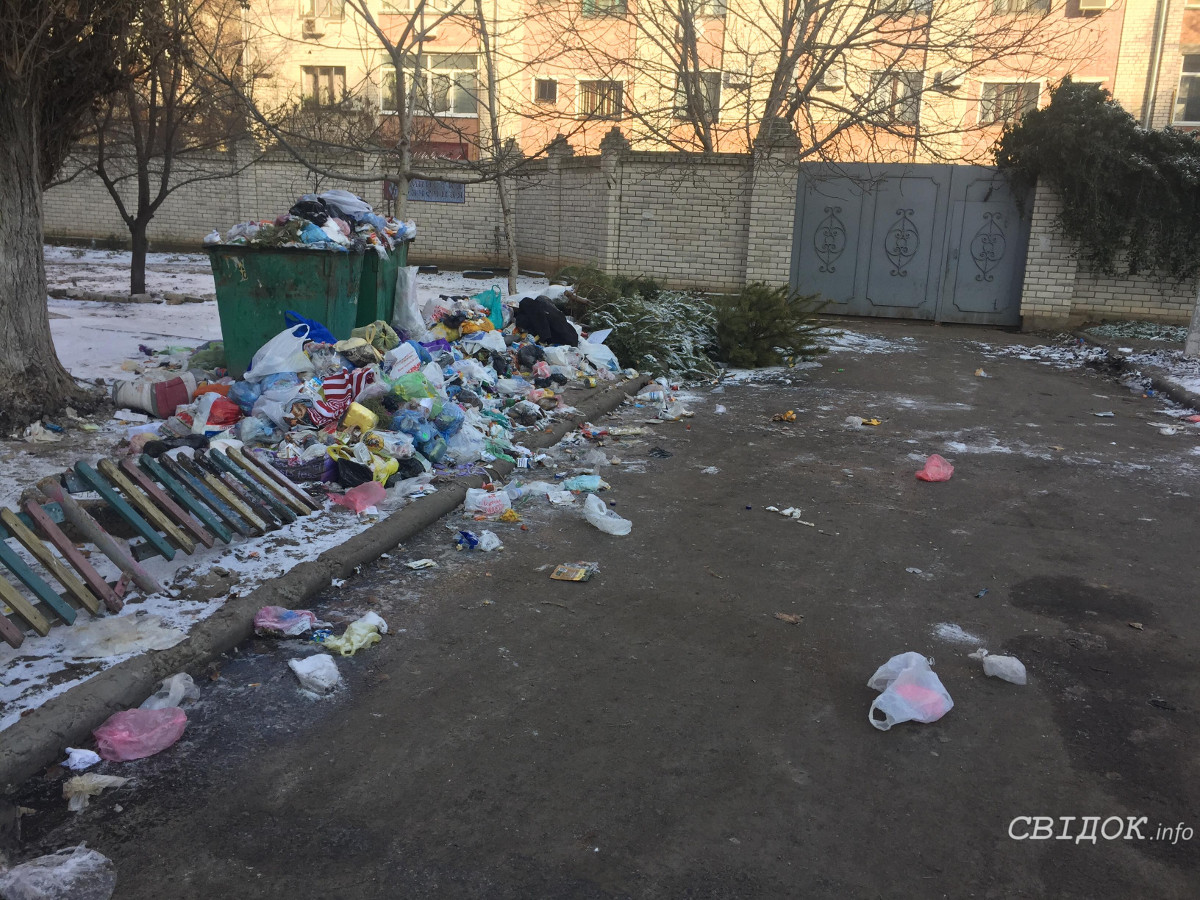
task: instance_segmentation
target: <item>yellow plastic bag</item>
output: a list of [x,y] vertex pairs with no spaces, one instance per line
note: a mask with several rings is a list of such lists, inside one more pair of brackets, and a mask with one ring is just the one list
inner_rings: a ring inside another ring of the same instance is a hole
[[351,330],[351,338],[362,338],[380,352],[385,353],[399,346],[400,342],[399,337],[390,324],[382,320],[377,320],[373,323]]
[[367,648],[381,641],[381,633],[387,633],[387,623],[375,613],[368,613],[349,625],[341,637],[327,637],[323,642],[325,647],[338,652],[341,656],[353,656],[358,650]]

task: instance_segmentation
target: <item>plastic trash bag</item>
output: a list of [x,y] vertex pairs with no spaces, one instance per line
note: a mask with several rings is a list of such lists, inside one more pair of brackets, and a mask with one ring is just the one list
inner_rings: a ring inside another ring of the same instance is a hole
[[464,506],[465,512],[475,512],[490,518],[498,517],[511,508],[511,499],[508,494],[502,491],[493,493],[483,489],[472,488],[467,490]]
[[373,480],[347,490],[343,495],[330,494],[329,499],[334,503],[360,514],[372,507],[376,506],[386,498],[386,489],[377,481]]
[[184,701],[197,701],[200,697],[200,693],[191,676],[185,673],[177,673],[161,682],[159,689],[141,704],[140,709],[156,710],[171,707],[180,707]]
[[310,327],[306,323],[284,330],[259,348],[252,359],[250,369],[244,374],[245,381],[260,382],[265,376],[282,372],[308,373],[314,370],[313,364],[303,349],[304,343],[309,340]]
[[90,750],[66,747],[67,759],[61,764],[72,771],[83,771],[92,766],[97,764],[101,761],[99,755]]
[[503,544],[500,538],[493,532],[489,530],[482,530],[478,539],[478,549],[484,552],[491,552],[503,549]]
[[76,847],[64,849],[52,854],[39,857],[0,874],[0,895],[6,900],[110,900],[114,892],[117,878],[114,864],[104,855],[81,844]]
[[350,624],[340,637],[327,637],[322,644],[327,648],[336,651],[343,656],[353,656],[358,650],[368,648],[381,640],[381,634],[387,633],[387,623],[375,612],[369,612]]
[[160,709],[134,709],[118,712],[92,732],[97,744],[97,751],[102,758],[111,761],[127,761],[152,756],[173,745],[182,735],[187,723],[186,713],[177,706]]
[[486,439],[483,433],[473,425],[464,424],[457,433],[447,441],[448,451],[460,465],[481,458],[486,448]]
[[1027,675],[1025,667],[1019,660],[1014,657],[999,655],[989,655],[985,649],[969,655],[973,658],[982,658],[984,674],[1018,685],[1027,685]]
[[875,728],[886,731],[896,724],[908,721],[930,723],[938,720],[953,708],[953,701],[935,673],[931,670],[929,661],[920,653],[908,652],[893,657],[876,671],[868,682],[870,688],[882,692],[872,704],[869,713],[869,720]]
[[244,381],[239,381],[230,387],[228,399],[236,403],[243,412],[249,414],[261,393],[259,386],[255,383]]
[[955,468],[939,454],[933,454],[928,457],[922,470],[915,473],[918,479],[928,482],[944,482],[950,480]]
[[392,319],[391,323],[394,329],[409,338],[420,341],[426,338],[427,330],[421,313],[417,289],[417,279],[419,268],[415,266],[398,268]]
[[309,657],[289,660],[288,664],[297,677],[303,689],[319,694],[330,693],[340,680],[340,673],[334,660],[328,654],[320,653]]
[[488,289],[472,296],[472,299],[488,312],[488,317],[495,329],[502,329],[504,324],[503,299],[499,287],[493,286]]
[[308,340],[324,344],[335,344],[338,340],[327,327],[318,321],[306,317],[293,310],[287,310],[284,319],[286,326],[293,327],[302,324],[309,325]]
[[608,534],[618,536],[628,535],[632,528],[632,523],[608,508],[604,501],[594,494],[588,494],[584,507],[584,516],[587,521],[598,529]]
[[315,613],[308,610],[293,610],[277,606],[264,606],[254,615],[254,633],[263,636],[286,637],[299,636],[318,626],[319,621]]
[[101,775],[93,773],[88,773],[81,776],[76,776],[67,780],[63,786],[63,797],[68,800],[68,810],[74,812],[79,812],[88,807],[90,798],[98,795],[108,787],[119,787],[125,784],[129,779],[122,777]]

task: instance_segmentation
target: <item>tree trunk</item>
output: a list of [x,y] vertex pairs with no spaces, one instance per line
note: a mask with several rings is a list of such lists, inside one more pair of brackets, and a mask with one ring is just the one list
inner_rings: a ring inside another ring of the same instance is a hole
[[500,175],[497,179],[497,191],[502,214],[502,219],[509,265],[508,278],[508,295],[515,295],[517,291],[517,282],[519,271],[519,263],[517,250],[516,221],[509,189],[508,178]]
[[130,294],[140,294],[145,293],[146,280],[145,276],[148,247],[147,229],[149,222],[136,218],[130,226],[131,243]]
[[58,409],[81,394],[57,358],[49,325],[43,247],[41,178],[36,106],[11,85],[0,91],[0,215],[0,429],[6,434]]

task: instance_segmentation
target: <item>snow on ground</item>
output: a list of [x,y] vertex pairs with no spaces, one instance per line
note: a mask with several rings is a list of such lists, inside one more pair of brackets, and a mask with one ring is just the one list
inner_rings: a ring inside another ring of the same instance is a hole
[[[128,293],[130,256],[128,251],[89,249],[85,248],[47,245],[44,249],[48,289],[65,288],[103,293]],[[175,292],[204,297],[214,297],[214,286],[207,255],[200,253],[152,253],[147,256],[147,291],[154,293]]]

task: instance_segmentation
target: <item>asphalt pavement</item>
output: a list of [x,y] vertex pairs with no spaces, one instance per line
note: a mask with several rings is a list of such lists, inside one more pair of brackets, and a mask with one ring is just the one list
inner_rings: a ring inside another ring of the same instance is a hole
[[[929,897],[1194,898],[1200,866],[1195,571],[1200,434],[1161,434],[1161,401],[1123,387],[1104,369],[1070,370],[984,351],[1032,338],[983,329],[875,322],[847,324],[886,337],[885,353],[831,353],[820,365],[754,382],[696,387],[686,399],[694,419],[646,426],[653,409],[625,406],[602,423],[646,431],[604,442],[606,499],[635,524],[627,537],[604,536],[573,510],[526,505],[521,524],[482,525],[452,513],[309,604],[338,625],[374,609],[392,628],[381,644],[339,662],[344,685],[324,700],[302,695],[285,661],[310,651],[302,643],[253,638],[196,675],[202,691],[181,742],[155,758],[98,769],[133,779],[74,816],[61,798],[61,769],[26,783],[11,800],[26,809],[19,860],[84,841],[116,862],[119,898]],[[892,655],[912,649],[930,657],[955,706],[937,723],[871,727],[869,676]],[[987,678],[969,653],[980,647],[1018,657],[1029,670],[1025,687]],[[455,552],[457,529],[491,527],[505,543],[502,553]],[[956,467],[951,481],[931,485],[913,477],[926,455],[937,452]],[[551,580],[556,564],[593,560],[600,572],[583,584]],[[414,572],[403,563],[428,556],[440,565]],[[881,419],[879,426],[848,426],[846,416]],[[765,508],[800,508],[799,521]],[[791,409],[795,423],[771,421]]]

